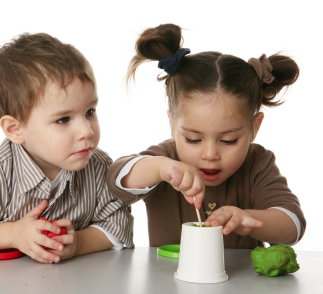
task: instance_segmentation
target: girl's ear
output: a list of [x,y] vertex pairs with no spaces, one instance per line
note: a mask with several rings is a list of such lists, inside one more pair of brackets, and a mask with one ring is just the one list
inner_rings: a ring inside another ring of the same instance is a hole
[[173,120],[169,110],[167,110],[167,115],[168,117],[171,130],[172,136],[173,138]]
[[255,117],[254,119],[253,128],[253,135],[252,142],[255,139],[259,130],[261,125],[264,118],[264,114],[263,112],[259,112]]
[[20,144],[24,143],[24,140],[22,134],[20,121],[13,117],[9,115],[4,115],[0,120],[0,125],[6,137],[11,141],[16,144]]

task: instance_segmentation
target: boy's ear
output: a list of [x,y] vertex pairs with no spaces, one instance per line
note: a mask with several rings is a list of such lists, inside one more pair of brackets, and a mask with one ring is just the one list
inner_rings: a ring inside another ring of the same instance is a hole
[[261,125],[264,118],[264,114],[263,112],[259,112],[255,117],[254,119],[253,128],[253,138],[252,142],[255,139],[259,130]]
[[11,141],[16,144],[20,144],[24,143],[24,140],[22,134],[20,121],[13,117],[9,115],[4,115],[0,120],[0,125],[6,137]]

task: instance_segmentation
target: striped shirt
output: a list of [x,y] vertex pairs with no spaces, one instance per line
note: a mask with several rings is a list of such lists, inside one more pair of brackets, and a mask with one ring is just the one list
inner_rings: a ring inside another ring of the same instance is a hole
[[75,230],[81,230],[91,225],[97,226],[112,235],[123,243],[127,247],[133,247],[133,218],[130,207],[114,196],[108,189],[106,181],[107,172],[112,162],[108,154],[98,148],[96,150],[91,157],[88,163],[83,169],[76,171],[65,171],[55,194],[51,196],[51,182],[30,157],[21,145],[14,144],[6,138],[0,146],[0,223],[17,221],[24,216],[44,199],[48,199],[48,206],[43,212],[41,216],[49,220],[60,219],[65,218],[70,219],[74,226]]

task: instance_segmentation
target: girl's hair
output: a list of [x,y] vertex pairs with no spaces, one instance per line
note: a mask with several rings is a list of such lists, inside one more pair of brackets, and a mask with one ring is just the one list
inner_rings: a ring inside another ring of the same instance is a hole
[[[268,58],[272,67],[272,75],[275,77],[271,84],[267,84],[259,80],[254,67],[243,60],[235,56],[222,54],[218,52],[209,51],[196,54],[187,55],[173,76],[157,77],[159,81],[165,80],[166,93],[168,97],[170,115],[174,116],[179,104],[185,96],[187,98],[194,93],[203,93],[208,94],[221,90],[225,92],[248,100],[248,110],[252,116],[258,112],[262,105],[273,107],[282,104],[282,102],[273,100],[283,87],[291,85],[297,80],[299,73],[299,69],[295,61],[288,57],[277,54],[272,55]],[[149,28],[142,33],[136,43],[136,54],[131,60],[126,78],[127,82],[135,78],[135,73],[138,66],[145,61],[151,61],[160,60],[168,56],[175,54],[181,48],[183,41],[180,27],[173,24],[166,24],[153,28]]]
[[0,118],[5,115],[10,115],[19,120],[22,124],[26,124],[32,109],[40,100],[49,81],[56,82],[61,88],[65,88],[72,80],[74,77],[78,77],[83,83],[86,82],[94,83],[91,78],[92,70],[90,64],[82,54],[70,44],[64,44],[56,38],[44,33],[34,34],[32,35],[25,33],[12,40],[12,42],[5,44],[0,50]]

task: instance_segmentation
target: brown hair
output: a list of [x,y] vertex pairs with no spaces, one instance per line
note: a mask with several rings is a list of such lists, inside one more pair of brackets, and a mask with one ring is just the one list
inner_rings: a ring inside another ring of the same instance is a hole
[[[257,113],[262,105],[269,106],[277,106],[281,104],[281,101],[274,101],[275,97],[283,87],[291,85],[297,80],[299,73],[299,69],[295,61],[289,57],[277,54],[272,55],[268,58],[273,68],[272,72],[274,79],[271,84],[267,84],[259,80],[255,70],[252,66],[240,58],[233,56],[210,51],[196,54],[186,55],[182,63],[173,76],[169,77],[168,75],[156,78],[160,81],[165,80],[166,92],[168,99],[170,113],[173,117],[180,101],[185,97],[189,97],[189,95],[196,92],[205,93],[213,93],[218,90],[222,90],[229,94],[248,99],[248,110],[252,116]],[[135,79],[135,73],[138,66],[142,63],[149,60],[160,60],[168,56],[173,54],[180,49],[183,42],[180,26],[172,24],[165,24],[154,28],[149,28],[142,33],[136,43],[136,54],[131,60],[126,78],[128,84],[131,78]]]
[[80,52],[71,45],[63,43],[56,38],[44,33],[32,34],[24,33],[3,46],[0,50],[0,118],[5,115],[10,115],[19,120],[23,124],[27,123],[31,110],[36,106],[45,90],[46,85],[50,81],[56,82],[60,87],[65,88],[72,80],[76,76],[83,82],[90,82],[94,84],[88,74],[92,72],[90,64]]

